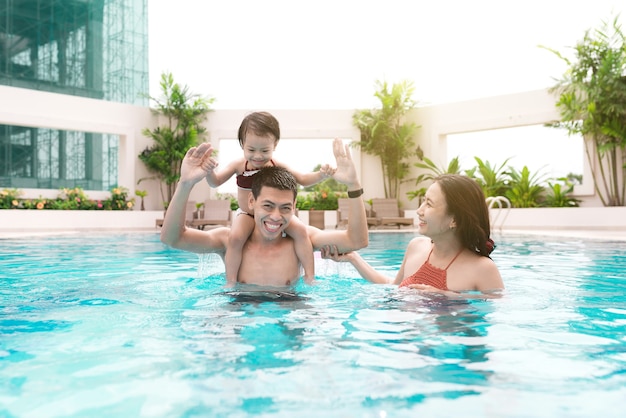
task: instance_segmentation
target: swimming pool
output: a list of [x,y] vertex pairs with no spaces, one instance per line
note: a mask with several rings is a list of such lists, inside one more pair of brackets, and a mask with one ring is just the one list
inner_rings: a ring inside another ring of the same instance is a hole
[[[63,236],[0,240],[0,417],[247,417],[400,417],[404,416],[523,417],[623,417],[626,403],[626,243],[538,237],[498,237],[494,259],[500,268],[508,291],[502,299],[454,301],[364,282],[349,265],[317,259],[318,285],[298,287],[300,297],[258,302],[224,293],[223,263],[213,256],[203,257],[166,248],[154,233]],[[403,249],[414,233],[372,233],[370,246],[361,253],[373,264],[393,275],[402,261]]]

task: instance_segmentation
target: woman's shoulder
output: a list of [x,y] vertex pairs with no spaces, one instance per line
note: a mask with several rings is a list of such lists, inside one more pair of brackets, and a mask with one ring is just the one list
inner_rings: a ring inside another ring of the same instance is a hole
[[417,249],[420,248],[429,248],[432,246],[432,242],[430,238],[423,236],[419,236],[412,239],[411,240],[408,245],[409,248]]
[[467,255],[464,263],[461,259],[458,267],[462,267],[467,277],[473,279],[475,286],[477,290],[490,290],[503,288],[502,279],[498,268],[496,264],[491,258],[483,256],[468,250],[466,253]]

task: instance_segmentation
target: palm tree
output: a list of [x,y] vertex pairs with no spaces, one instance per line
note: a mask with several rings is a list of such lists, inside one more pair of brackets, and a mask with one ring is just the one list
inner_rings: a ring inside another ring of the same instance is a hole
[[[585,139],[585,151],[590,166],[599,168],[599,173],[592,171],[593,179],[596,192],[605,206],[625,206],[626,178],[626,39],[616,16],[612,23],[603,22],[599,29],[586,31],[584,38],[573,48],[577,59],[571,60],[555,50],[546,47],[570,66],[564,75],[550,91],[560,94],[557,106],[561,114],[561,121],[550,125],[568,130],[569,134],[582,135]],[[597,165],[592,161],[595,157]]]
[[403,118],[410,110],[415,108],[416,103],[412,98],[414,91],[413,82],[405,81],[390,86],[385,82],[376,81],[377,90],[375,95],[381,102],[381,109],[373,109],[357,110],[353,115],[353,124],[360,129],[361,135],[360,141],[354,142],[354,146],[359,146],[365,153],[379,157],[383,174],[384,189],[386,198],[397,198],[401,180],[405,178],[409,171],[408,159],[416,154],[414,136],[418,127],[415,123],[404,122]]
[[155,143],[141,152],[139,158],[155,176],[161,183],[161,193],[166,209],[171,200],[180,176],[181,163],[188,149],[198,144],[204,137],[206,129],[202,124],[215,98],[206,98],[190,92],[188,86],[182,86],[175,82],[171,73],[163,73],[160,84],[162,92],[162,99],[149,97],[156,105],[153,112],[166,118],[167,123],[151,130],[147,128],[141,132],[145,135],[153,139]]

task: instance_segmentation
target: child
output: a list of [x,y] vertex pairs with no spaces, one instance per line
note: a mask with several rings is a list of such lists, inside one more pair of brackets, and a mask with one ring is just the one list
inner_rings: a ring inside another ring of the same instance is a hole
[[[272,159],[273,152],[280,138],[280,131],[279,124],[274,116],[266,112],[254,112],[244,118],[239,128],[238,135],[239,142],[244,152],[244,156],[228,163],[223,170],[216,171],[210,171],[205,178],[211,187],[217,187],[225,182],[234,175],[237,175],[238,193],[238,202],[240,210],[232,223],[228,246],[225,255],[226,282],[231,285],[237,282],[239,268],[241,263],[243,246],[254,229],[254,221],[253,216],[248,207],[248,198],[254,174],[264,167],[273,165],[288,168]],[[296,253],[303,267],[305,282],[310,284],[314,279],[314,264],[313,249],[304,224],[298,218],[294,216],[285,231],[294,239]],[[306,186],[315,184],[332,175],[333,170],[327,165],[323,165],[320,171],[303,174],[290,170],[299,184]]]

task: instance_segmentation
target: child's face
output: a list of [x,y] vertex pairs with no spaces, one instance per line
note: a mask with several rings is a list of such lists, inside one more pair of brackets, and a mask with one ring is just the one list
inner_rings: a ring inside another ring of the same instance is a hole
[[252,132],[247,132],[243,144],[244,157],[248,162],[249,167],[257,169],[266,166],[272,158],[275,147],[275,138],[271,135],[260,136]]

